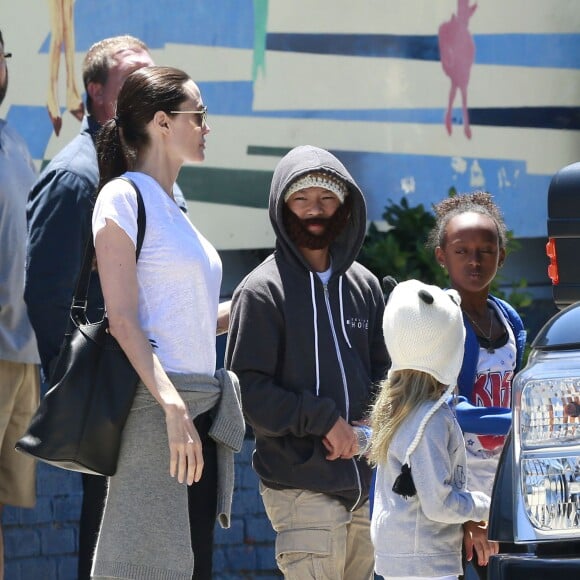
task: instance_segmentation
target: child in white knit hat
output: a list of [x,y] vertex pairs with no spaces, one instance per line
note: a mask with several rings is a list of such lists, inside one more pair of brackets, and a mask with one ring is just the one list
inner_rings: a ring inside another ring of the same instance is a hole
[[[413,280],[399,283],[390,294],[383,318],[383,330],[392,365],[372,411],[371,422],[373,430],[370,459],[377,467],[371,534],[375,550],[375,571],[386,579],[424,579],[452,580],[462,573],[461,551],[463,522],[487,520],[491,498],[481,492],[469,492],[466,488],[466,452],[462,432],[446,400],[454,391],[462,361],[465,332],[458,293],[454,290],[445,290]],[[486,560],[493,553],[497,553],[497,544],[489,541],[479,559]]]

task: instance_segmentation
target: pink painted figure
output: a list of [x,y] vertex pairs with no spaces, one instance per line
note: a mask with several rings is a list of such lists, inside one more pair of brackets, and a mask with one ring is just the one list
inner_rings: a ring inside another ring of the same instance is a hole
[[443,23],[439,28],[438,37],[441,63],[444,71],[451,81],[448,106],[445,118],[445,124],[448,134],[452,134],[452,112],[453,104],[458,88],[461,93],[464,131],[467,138],[471,139],[471,132],[467,107],[467,89],[469,81],[471,68],[474,61],[475,51],[475,44],[468,28],[469,20],[477,8],[477,3],[469,5],[469,0],[457,0],[457,14],[453,14],[450,20]]

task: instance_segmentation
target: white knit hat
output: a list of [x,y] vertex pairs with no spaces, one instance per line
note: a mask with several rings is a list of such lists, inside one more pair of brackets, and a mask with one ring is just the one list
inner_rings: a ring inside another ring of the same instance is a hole
[[410,458],[422,438],[427,422],[451,395],[455,387],[463,360],[465,332],[460,304],[460,295],[454,290],[443,290],[436,286],[424,284],[416,280],[409,280],[395,286],[389,297],[383,319],[383,327],[386,343],[392,362],[389,372],[411,369],[428,373],[447,388],[422,419],[414,438],[408,448],[402,463],[401,472],[395,481],[392,488],[394,492],[407,498],[416,494],[416,489],[412,478]]
[[348,192],[348,188],[345,181],[328,173],[318,172],[311,172],[300,177],[289,186],[285,193],[284,198],[285,203],[296,192],[309,187],[319,187],[325,189],[336,195],[342,205]]
[[417,280],[408,280],[395,286],[388,299],[383,319],[383,328],[387,348],[392,361],[391,372],[406,369],[413,369],[430,374],[443,384],[455,386],[463,361],[465,332],[460,304],[460,295],[454,290],[443,290],[437,286],[427,285]]

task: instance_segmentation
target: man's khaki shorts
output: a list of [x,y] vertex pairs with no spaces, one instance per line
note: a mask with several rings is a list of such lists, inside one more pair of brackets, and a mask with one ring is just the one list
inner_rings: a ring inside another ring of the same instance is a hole
[[18,439],[23,435],[29,424],[32,416],[38,407],[40,385],[38,365],[0,360],[0,504],[21,507],[33,507],[36,501],[35,486],[35,460],[24,454],[17,452],[14,447]]

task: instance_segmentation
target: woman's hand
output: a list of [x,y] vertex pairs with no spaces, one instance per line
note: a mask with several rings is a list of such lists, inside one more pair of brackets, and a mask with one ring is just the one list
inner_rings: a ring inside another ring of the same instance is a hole
[[487,522],[479,522],[469,521],[463,524],[464,534],[464,543],[467,561],[471,561],[473,557],[473,552],[477,553],[478,563],[481,566],[487,566],[490,556],[499,553],[499,543],[487,540]]
[[204,466],[201,441],[198,433],[189,414],[187,407],[181,399],[180,401],[165,406],[166,421],[170,454],[170,475],[177,478],[180,484],[186,482],[189,486],[200,480]]

